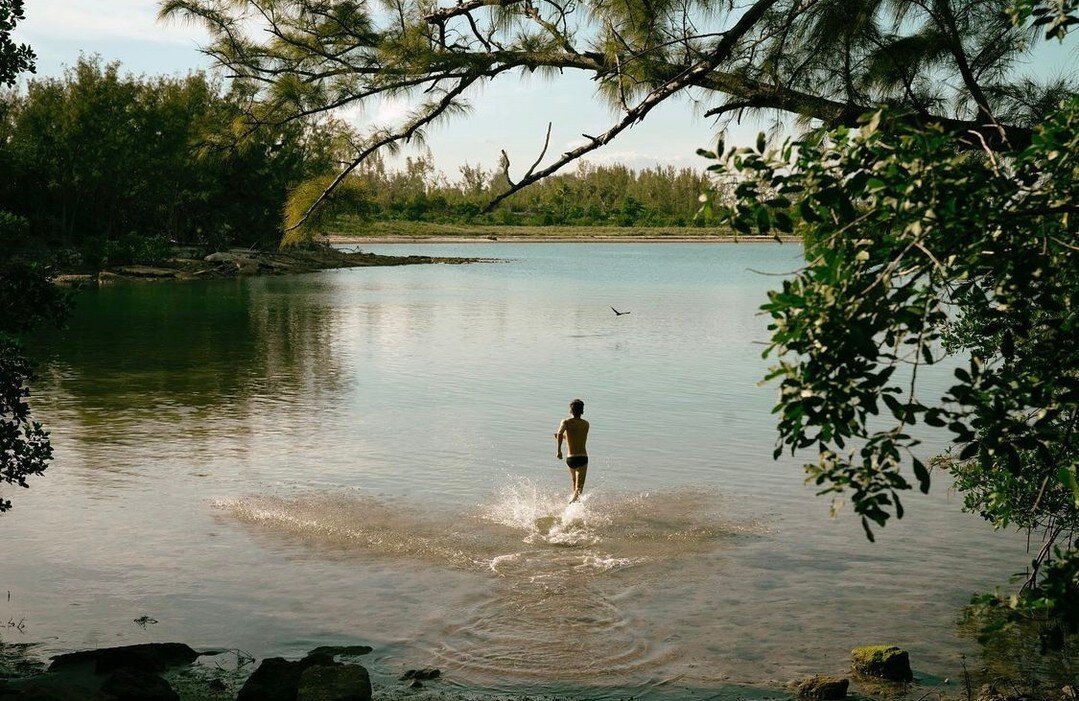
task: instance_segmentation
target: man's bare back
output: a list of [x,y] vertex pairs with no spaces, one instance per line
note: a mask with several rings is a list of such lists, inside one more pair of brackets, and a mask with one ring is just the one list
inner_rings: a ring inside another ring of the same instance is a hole
[[570,404],[571,416],[561,422],[555,434],[557,445],[557,459],[563,459],[562,446],[563,440],[567,442],[568,452],[566,463],[570,471],[573,491],[572,498],[574,502],[578,500],[583,489],[587,471],[588,459],[586,445],[589,428],[589,422],[581,418],[584,408],[583,400],[575,399]]

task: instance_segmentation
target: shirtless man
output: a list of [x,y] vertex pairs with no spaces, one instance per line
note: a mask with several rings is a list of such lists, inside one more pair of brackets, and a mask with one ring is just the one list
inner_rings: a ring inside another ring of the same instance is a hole
[[571,502],[577,502],[584,487],[587,470],[588,460],[586,448],[586,442],[589,429],[589,423],[581,417],[584,410],[584,402],[580,399],[573,399],[569,405],[571,417],[564,419],[560,424],[557,431],[554,435],[557,442],[557,459],[563,459],[562,446],[564,437],[568,445],[568,455],[566,460],[571,476],[573,493]]

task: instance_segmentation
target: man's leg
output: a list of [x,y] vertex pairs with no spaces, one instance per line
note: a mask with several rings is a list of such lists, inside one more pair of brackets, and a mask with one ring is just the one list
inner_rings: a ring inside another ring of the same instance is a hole
[[571,497],[571,503],[577,500],[578,496],[578,473],[577,469],[573,468],[569,468],[571,479],[571,490],[572,488]]
[[584,488],[587,471],[587,465],[576,469],[576,487],[575,491],[577,496],[579,497]]

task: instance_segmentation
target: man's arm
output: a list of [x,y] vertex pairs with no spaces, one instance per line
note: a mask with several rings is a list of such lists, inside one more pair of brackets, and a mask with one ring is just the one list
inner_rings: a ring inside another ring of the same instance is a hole
[[559,424],[558,429],[554,435],[557,443],[557,451],[556,456],[558,459],[562,459],[562,446],[565,435],[565,420]]

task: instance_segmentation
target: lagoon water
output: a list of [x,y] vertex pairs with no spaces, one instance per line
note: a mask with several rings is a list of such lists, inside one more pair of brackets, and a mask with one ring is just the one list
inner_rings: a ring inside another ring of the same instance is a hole
[[[853,645],[891,641],[906,646],[921,677],[954,675],[975,647],[957,635],[956,617],[971,593],[997,587],[1026,560],[1023,541],[965,514],[939,474],[931,496],[909,495],[906,516],[868,543],[848,509],[829,519],[829,501],[804,484],[798,457],[773,460],[775,386],[760,387],[767,320],[757,312],[767,290],[802,260],[799,247],[788,244],[490,244],[365,246],[365,250],[497,257],[497,263],[341,270],[301,276],[113,287],[81,294],[67,330],[41,339],[34,350],[43,360],[33,408],[52,430],[57,460],[3,518],[0,620],[24,625],[4,639],[41,643],[39,653],[150,640],[180,640],[196,646],[238,648],[257,656],[298,656],[318,644],[367,643],[377,648],[365,662],[382,682],[413,666],[439,666],[448,686],[509,692],[537,688],[583,698],[735,697],[744,686],[771,688],[802,674],[842,672]],[[552,433],[575,395],[585,399],[592,456],[585,501],[567,508],[569,477],[556,458]],[[946,436],[929,435],[925,455],[942,449]],[[928,377],[927,396],[948,378]],[[159,621],[141,628],[132,621],[145,614]],[[616,319],[609,306],[633,312]]]

